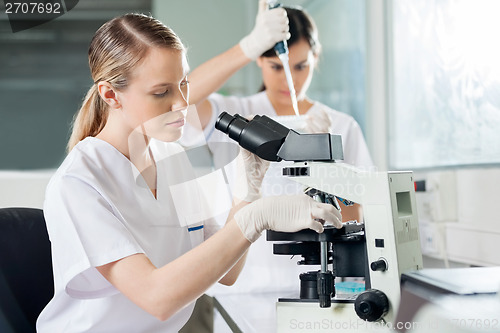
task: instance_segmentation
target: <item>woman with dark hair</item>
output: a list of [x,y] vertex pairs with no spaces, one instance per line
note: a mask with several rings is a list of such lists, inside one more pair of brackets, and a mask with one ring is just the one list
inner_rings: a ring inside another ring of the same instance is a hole
[[[322,233],[323,225],[318,219],[329,221],[340,227],[340,214],[328,205],[316,203],[306,195],[258,199],[258,188],[246,184],[261,184],[260,173],[246,173],[245,159],[241,160],[241,191],[234,191],[234,205],[224,226],[218,230],[209,228],[211,219],[204,210],[203,197],[193,181],[192,169],[180,146],[176,142],[182,135],[189,99],[188,67],[185,48],[176,33],[154,18],[139,14],[127,14],[111,20],[98,29],[91,42],[88,55],[93,83],[75,119],[66,157],[47,187],[44,214],[52,246],[55,294],[38,318],[36,331],[44,333],[65,332],[178,332],[190,316],[194,301],[215,283],[233,284],[242,267],[246,251],[265,229],[292,231],[310,228]],[[265,172],[268,164],[244,150],[242,156],[250,157],[253,167]]]
[[[344,153],[344,162],[360,168],[371,168],[373,164],[361,130],[357,122],[350,116],[335,110],[317,101],[311,100],[307,94],[321,50],[317,27],[310,15],[300,7],[286,7],[267,9],[266,0],[260,0],[255,27],[251,33],[230,49],[209,60],[194,70],[190,75],[192,97],[191,101],[195,103],[201,126],[212,153],[215,165],[219,167],[229,163],[227,144],[216,144],[229,140],[225,134],[214,129],[215,120],[222,111],[247,117],[255,115],[267,115],[289,127],[308,133],[316,133],[327,132],[341,135]],[[238,289],[248,292],[257,290],[262,291],[296,288],[299,270],[283,256],[272,256],[272,244],[262,239],[252,249],[241,277],[237,283]],[[256,31],[260,31],[259,26],[264,16],[275,11],[287,16],[289,37],[287,41],[289,52],[289,64],[298,102],[299,117],[295,116],[292,102],[282,63],[273,49],[274,43],[264,45],[249,43]],[[261,70],[263,83],[261,91],[251,96],[224,96],[215,92],[236,72],[254,60]],[[281,172],[284,162],[272,163],[262,183],[262,196],[302,193],[303,189],[301,185],[282,176]],[[341,203],[343,221],[362,220],[362,211],[360,205],[346,206]],[[260,275],[255,267],[262,269]],[[233,178],[238,179],[237,173]],[[258,273],[259,279],[255,278]]]

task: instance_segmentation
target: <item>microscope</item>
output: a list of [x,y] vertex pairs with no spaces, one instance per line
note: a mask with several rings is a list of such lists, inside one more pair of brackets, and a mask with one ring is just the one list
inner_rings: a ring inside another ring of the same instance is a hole
[[[273,161],[294,161],[292,165],[283,168],[283,175],[303,185],[306,193],[315,200],[339,207],[338,199],[347,205],[355,202],[363,206],[364,222],[346,222],[340,230],[328,225],[321,234],[308,230],[291,233],[267,231],[267,240],[275,242],[273,252],[278,255],[300,255],[302,259],[299,264],[307,266],[320,266],[320,269],[305,272],[300,275],[300,293],[298,298],[280,298],[277,303],[277,332],[288,332],[292,329],[297,332],[326,331],[334,330],[358,332],[364,329],[385,331],[391,329],[400,301],[400,274],[423,269],[416,208],[413,174],[409,171],[379,172],[365,171],[337,161],[343,159],[341,136],[326,133],[318,134],[300,134],[265,116],[256,116],[250,121],[238,115],[233,116],[223,112],[218,118],[215,126],[244,148],[266,160]],[[344,295],[335,292],[335,277],[363,277],[365,281],[365,291],[358,294]]]

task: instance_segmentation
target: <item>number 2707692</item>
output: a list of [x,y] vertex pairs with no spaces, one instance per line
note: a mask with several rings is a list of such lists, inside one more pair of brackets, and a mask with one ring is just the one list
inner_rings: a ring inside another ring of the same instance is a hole
[[33,2],[5,2],[5,13],[8,14],[61,14],[61,4],[57,2],[53,3],[49,2],[44,3],[40,2],[41,3]]

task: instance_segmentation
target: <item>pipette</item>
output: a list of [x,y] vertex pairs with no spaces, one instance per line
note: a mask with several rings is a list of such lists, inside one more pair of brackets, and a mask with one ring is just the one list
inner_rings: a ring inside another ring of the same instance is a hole
[[[284,40],[277,43],[274,47],[275,52],[281,61],[283,66],[288,86],[292,103],[293,108],[296,115],[299,116],[298,105],[292,77],[289,64],[289,58],[288,54],[289,54],[288,48],[286,40]],[[270,9],[276,8],[282,6],[275,0],[268,0],[267,2]]]

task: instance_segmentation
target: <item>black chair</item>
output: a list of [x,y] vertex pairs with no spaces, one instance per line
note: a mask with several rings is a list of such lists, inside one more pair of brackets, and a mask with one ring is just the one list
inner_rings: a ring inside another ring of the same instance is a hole
[[36,332],[35,326],[37,318],[42,310],[52,297],[54,293],[54,287],[50,243],[42,210],[31,208],[2,208],[0,212],[0,332],[13,332],[17,333],[30,332]]

